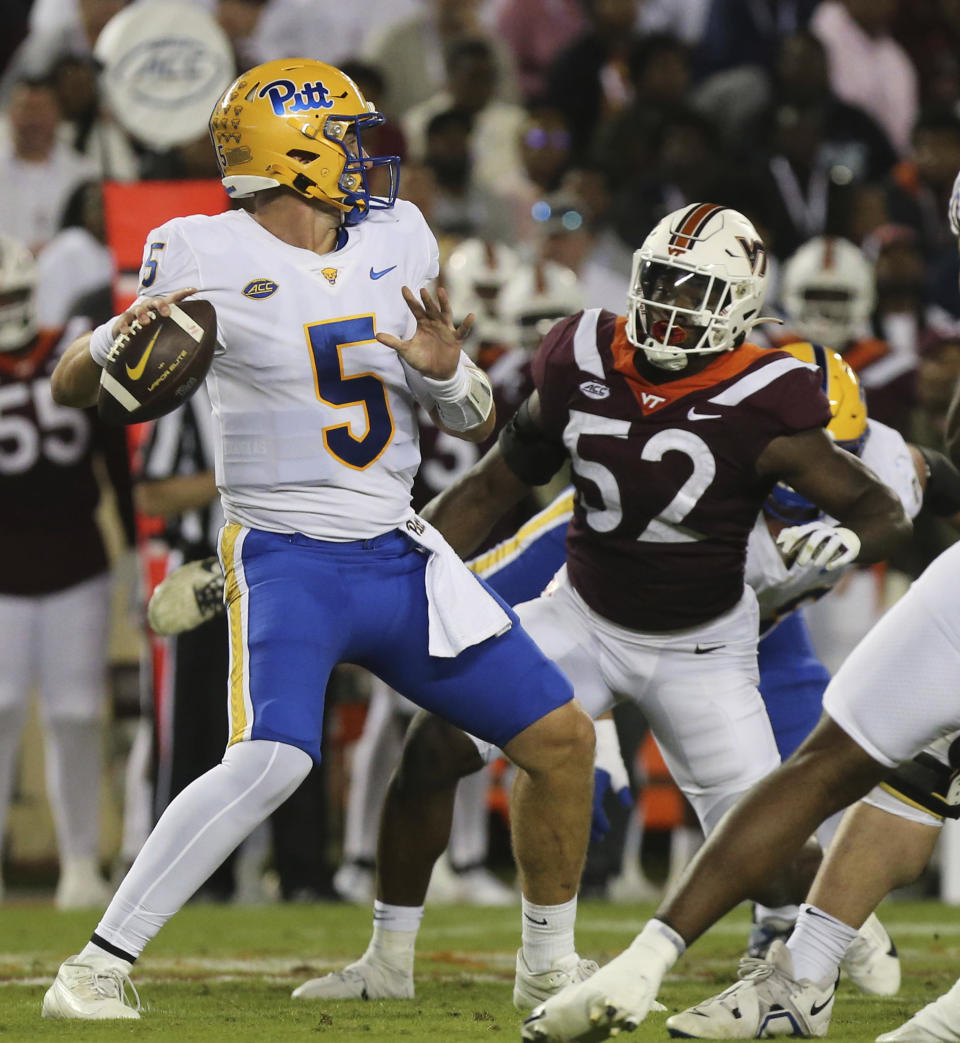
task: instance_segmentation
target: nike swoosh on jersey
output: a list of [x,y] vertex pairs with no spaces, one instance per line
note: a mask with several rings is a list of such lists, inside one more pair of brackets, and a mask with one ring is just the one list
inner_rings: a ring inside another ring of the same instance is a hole
[[381,278],[398,267],[395,265],[377,272],[372,266],[369,271],[369,275],[372,280],[376,280]]
[[692,421],[708,419],[716,419],[721,418],[722,414],[713,414],[699,413],[696,411],[696,407],[692,407],[688,410],[687,419]]
[[147,345],[138,363],[133,367],[126,365],[126,373],[131,380],[139,380],[143,374],[147,362],[160,332],[159,323],[157,328]]
[[704,646],[697,644],[693,652],[698,655],[710,653],[725,647],[725,644],[719,644]]

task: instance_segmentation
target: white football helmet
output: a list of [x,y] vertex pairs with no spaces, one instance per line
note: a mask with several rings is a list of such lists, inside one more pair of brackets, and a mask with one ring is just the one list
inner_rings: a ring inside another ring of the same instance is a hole
[[675,211],[661,220],[634,254],[627,308],[626,334],[631,343],[643,351],[650,363],[672,372],[686,367],[689,356],[731,351],[740,345],[753,325],[764,320],[759,315],[767,284],[767,252],[752,223],[739,212],[716,204],[697,203]]
[[35,299],[37,280],[37,267],[32,253],[26,246],[10,236],[0,233],[0,352],[11,352],[23,348],[35,337],[37,330]]
[[533,264],[522,265],[501,292],[498,309],[504,324],[512,328],[509,342],[532,354],[538,347],[542,338],[560,318],[576,313],[585,306],[578,278],[571,269],[550,260],[546,260]]
[[499,300],[501,292],[519,269],[520,261],[515,251],[505,244],[471,237],[459,243],[451,252],[443,270],[443,281],[455,316],[459,320],[472,311],[475,316],[474,332],[477,339],[484,343],[504,342],[509,333],[501,320]]
[[807,241],[786,262],[783,269],[782,288],[783,304],[791,324],[804,338],[841,352],[855,339],[867,332],[876,297],[874,268],[862,251],[851,242],[838,237],[818,236]]

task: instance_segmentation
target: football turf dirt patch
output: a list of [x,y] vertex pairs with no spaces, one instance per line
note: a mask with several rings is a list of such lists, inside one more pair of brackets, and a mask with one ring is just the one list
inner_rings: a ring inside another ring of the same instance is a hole
[[[289,994],[296,985],[358,957],[369,938],[371,911],[344,905],[242,907],[188,906],[164,928],[133,972],[145,1008],[140,1022],[83,1023],[46,1021],[39,1017],[40,1000],[61,959],[78,951],[96,923],[97,914],[59,913],[48,906],[7,905],[0,912],[0,1043],[54,1040],[84,1041],[143,1040],[153,1043],[259,1043],[302,1040],[338,1043],[418,1043],[422,1041],[518,1041],[521,1018],[510,1004],[514,957],[519,941],[519,909],[428,908],[418,947],[416,999],[409,1001],[291,1001]],[[865,997],[842,981],[829,1037],[837,1042],[868,1041],[893,1028],[952,984],[960,968],[960,918],[955,910],[937,903],[889,902],[879,912],[896,942],[905,966],[901,994],[891,999]],[[741,908],[708,933],[674,969],[659,994],[671,1013],[704,999],[733,982],[747,932],[747,912]],[[580,905],[578,951],[603,963],[625,946],[652,908],[587,901]],[[651,1014],[629,1041],[666,1040],[665,1014]]]

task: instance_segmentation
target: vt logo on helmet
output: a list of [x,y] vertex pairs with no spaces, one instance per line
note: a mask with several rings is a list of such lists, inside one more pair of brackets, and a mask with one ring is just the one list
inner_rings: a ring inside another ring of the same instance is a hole
[[752,327],[763,320],[758,315],[767,286],[766,250],[751,222],[739,212],[716,204],[698,203],[674,212],[662,219],[635,253],[628,297],[626,334],[630,342],[643,352],[650,364],[675,372],[686,367],[690,356],[735,350]]
[[[306,198],[317,199],[344,214],[345,224],[357,224],[372,210],[392,208],[397,196],[399,156],[368,156],[363,152],[362,133],[385,122],[382,114],[366,101],[353,81],[333,66],[306,59],[283,59],[262,64],[241,75],[220,97],[210,118],[210,130],[226,192],[235,197],[244,197],[268,188],[286,186]],[[383,167],[389,173],[386,195],[372,196],[368,179],[373,170]]]

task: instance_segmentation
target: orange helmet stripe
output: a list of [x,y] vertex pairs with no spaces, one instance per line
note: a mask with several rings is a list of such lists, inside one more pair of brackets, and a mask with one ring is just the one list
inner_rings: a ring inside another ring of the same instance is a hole
[[679,229],[671,235],[669,245],[680,250],[690,249],[691,240],[696,238],[713,215],[727,208],[711,203],[695,204],[682,219]]

